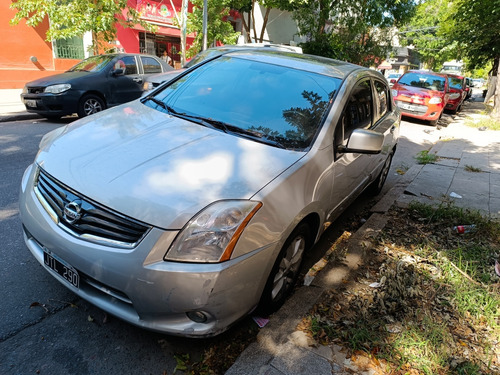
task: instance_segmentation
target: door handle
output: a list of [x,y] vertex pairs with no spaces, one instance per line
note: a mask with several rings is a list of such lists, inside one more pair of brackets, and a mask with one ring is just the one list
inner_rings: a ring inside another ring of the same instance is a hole
[[390,130],[390,133],[394,133],[394,132],[396,128],[396,127],[397,126],[393,125]]
[[133,81],[137,83],[141,83],[142,82],[142,78],[136,77],[132,79],[134,80]]

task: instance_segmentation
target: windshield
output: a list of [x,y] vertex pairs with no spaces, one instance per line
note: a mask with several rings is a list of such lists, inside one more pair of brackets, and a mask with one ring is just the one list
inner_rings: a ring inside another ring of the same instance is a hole
[[445,82],[446,78],[441,76],[427,74],[423,73],[410,72],[403,75],[400,79],[398,83],[401,84],[414,87],[418,87],[431,90],[440,91],[444,91],[445,87]]
[[226,56],[203,65],[171,84],[155,95],[155,100],[160,100],[165,105],[159,105],[152,100],[143,103],[159,110],[168,110],[172,113],[193,116],[223,123],[228,133],[250,133],[263,142],[291,149],[303,149],[308,147],[322,123],[324,115],[332,98],[340,85],[340,79],[281,66],[268,64],[240,58],[231,58]]
[[116,56],[108,55],[99,55],[97,56],[93,56],[86,59],[80,62],[67,71],[69,72],[77,71],[96,72],[100,71]]

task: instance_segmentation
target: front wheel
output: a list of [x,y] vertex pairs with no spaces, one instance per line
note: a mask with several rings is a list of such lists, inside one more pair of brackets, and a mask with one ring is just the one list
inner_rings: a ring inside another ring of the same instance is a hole
[[101,111],[105,109],[105,104],[103,100],[99,97],[95,95],[89,94],[81,98],[78,109],[78,116],[81,118]]
[[306,223],[302,223],[297,227],[287,239],[276,260],[265,286],[259,306],[260,313],[269,314],[277,310],[284,302],[292,290],[298,277],[304,253],[308,249],[310,241],[310,231],[309,227]]

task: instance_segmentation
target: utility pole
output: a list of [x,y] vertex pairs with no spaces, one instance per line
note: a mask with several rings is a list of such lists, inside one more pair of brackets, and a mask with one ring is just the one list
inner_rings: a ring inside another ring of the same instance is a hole
[[184,66],[186,62],[186,38],[187,30],[186,32],[187,24],[187,18],[188,0],[182,0],[181,19],[181,65]]
[[204,0],[203,11],[203,38],[202,51],[206,50],[207,48],[207,19],[208,17],[207,0]]

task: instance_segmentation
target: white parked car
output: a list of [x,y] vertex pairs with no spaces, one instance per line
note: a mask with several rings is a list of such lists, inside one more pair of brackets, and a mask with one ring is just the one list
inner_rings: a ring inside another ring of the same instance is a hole
[[387,82],[381,74],[359,66],[319,57],[282,52],[244,50],[220,55],[189,70],[180,78],[162,86],[148,96],[80,120],[47,134],[41,141],[39,154],[22,178],[20,209],[26,245],[41,265],[71,291],[111,314],[140,327],[176,335],[201,337],[218,334],[259,306],[263,312],[276,311],[290,293],[297,278],[303,256],[318,240],[326,227],[366,188],[377,194],[384,184],[397,143],[401,114],[393,102]]

